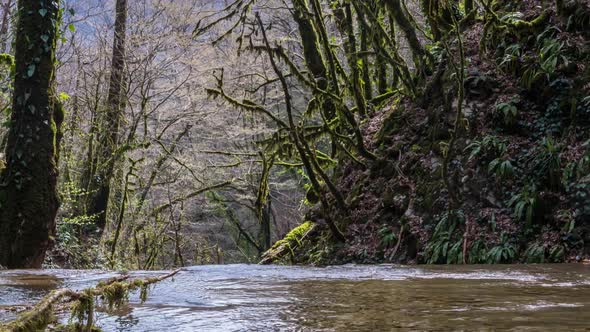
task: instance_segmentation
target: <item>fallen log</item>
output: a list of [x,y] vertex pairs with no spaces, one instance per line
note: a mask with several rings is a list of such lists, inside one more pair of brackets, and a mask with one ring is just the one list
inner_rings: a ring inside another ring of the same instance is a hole
[[268,250],[262,255],[261,260],[258,264],[265,265],[271,264],[279,260],[288,255],[294,256],[294,250],[299,247],[304,239],[314,233],[318,228],[318,224],[308,221],[290,231],[283,239],[278,241]]
[[67,288],[54,290],[38,302],[34,307],[19,314],[18,318],[0,326],[0,332],[43,331],[50,324],[56,321],[54,312],[57,306],[64,303],[68,305],[76,322],[72,325],[74,331],[95,331],[94,321],[95,299],[99,297],[110,311],[126,303],[129,292],[139,288],[141,292],[140,297],[143,302],[147,295],[147,286],[169,278],[177,274],[181,269],[177,269],[165,275],[150,278],[129,280],[130,276],[126,275],[112,278],[97,284],[97,286],[80,291],[75,291]]

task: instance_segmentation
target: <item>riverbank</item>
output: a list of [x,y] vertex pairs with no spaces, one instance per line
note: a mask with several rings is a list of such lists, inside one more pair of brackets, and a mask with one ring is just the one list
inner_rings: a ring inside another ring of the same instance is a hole
[[[467,29],[462,40],[466,76],[463,82],[464,100],[458,92],[454,67],[440,62],[460,64],[457,40],[449,47],[456,53],[446,57],[440,43],[432,51],[438,58],[438,69],[426,78],[424,98],[401,97],[382,106],[363,124],[366,143],[378,157],[378,161],[350,162],[335,170],[334,181],[349,207],[347,214],[323,210],[317,205],[305,218],[318,227],[313,233],[297,239],[283,252],[287,262],[321,264],[362,263],[532,263],[581,261],[590,257],[590,72],[589,8],[582,3],[578,9],[558,14],[551,4],[545,11],[536,0],[498,6],[496,24],[477,21]],[[346,237],[346,242],[334,241],[326,224],[326,218],[337,220]]]

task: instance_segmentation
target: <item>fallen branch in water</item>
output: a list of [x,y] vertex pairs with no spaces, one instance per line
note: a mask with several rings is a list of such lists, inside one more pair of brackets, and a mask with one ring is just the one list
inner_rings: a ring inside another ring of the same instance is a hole
[[72,317],[78,320],[74,323],[76,331],[95,331],[94,322],[95,298],[100,298],[102,302],[110,311],[121,306],[126,303],[129,292],[138,289],[141,291],[140,298],[144,302],[147,296],[147,286],[169,278],[177,274],[181,269],[177,269],[165,275],[151,278],[128,280],[130,276],[123,276],[115,277],[97,284],[97,286],[76,292],[70,289],[58,289],[51,292],[37,303],[32,309],[20,313],[18,318],[12,321],[0,326],[0,332],[40,331],[44,330],[48,325],[56,321],[54,310],[57,304],[68,303],[72,313]]

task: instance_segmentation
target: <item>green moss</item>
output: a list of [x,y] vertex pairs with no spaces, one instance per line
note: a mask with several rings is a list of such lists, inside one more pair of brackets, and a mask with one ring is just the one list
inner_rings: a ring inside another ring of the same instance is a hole
[[302,224],[296,227],[289,232],[283,239],[276,242],[270,250],[276,249],[283,245],[288,245],[291,249],[294,244],[299,244],[302,237],[310,230],[314,223],[310,221],[307,221]]
[[307,221],[293,229],[282,239],[274,243],[272,247],[263,254],[259,263],[263,265],[275,263],[284,260],[289,253],[292,261],[295,257],[294,248],[302,245],[302,241],[304,237],[311,232],[316,225],[312,221]]
[[119,282],[116,282],[104,288],[101,298],[103,302],[110,311],[114,310],[122,305],[127,301],[128,297],[128,292],[130,287],[133,283],[131,284]]
[[28,311],[20,314],[18,320],[12,322],[5,325],[0,325],[0,332],[19,332],[36,331],[40,331],[44,330],[47,325],[55,321],[55,316],[52,310],[46,310],[42,312],[32,311]]
[[65,109],[62,104],[57,97],[53,97],[54,107],[54,114],[52,118],[50,123],[53,136],[53,147],[56,154],[59,152],[59,149],[62,132],[61,126],[65,117]]
[[[144,301],[147,296],[147,285],[161,280],[157,278],[150,278],[146,279],[136,279],[129,282],[118,281],[109,283],[109,281],[101,282],[94,288],[90,288],[83,291],[70,306],[71,314],[69,324],[57,326],[54,330],[59,331],[78,331],[90,329],[92,331],[100,331],[100,329],[94,325],[95,303],[95,298],[98,296],[101,300],[103,305],[110,311],[119,308],[127,303],[129,292],[136,289],[141,288],[140,298]],[[11,331],[42,331],[50,324],[56,321],[53,311],[53,302],[44,310],[38,310],[34,309],[21,314],[18,319],[5,325],[0,325],[0,332]]]
[[93,326],[94,302],[94,296],[91,289],[83,292],[82,296],[76,301],[74,303],[71,308],[71,313],[70,322],[69,326],[71,326],[74,321],[74,325],[79,326]]
[[0,65],[6,66],[10,71],[12,73],[14,73],[15,67],[15,60],[13,56],[9,54],[4,53],[0,53]]
[[543,13],[534,19],[530,21],[517,21],[512,24],[513,27],[518,30],[529,29],[534,29],[538,27],[544,26],[544,24],[549,17],[548,12],[543,12]]

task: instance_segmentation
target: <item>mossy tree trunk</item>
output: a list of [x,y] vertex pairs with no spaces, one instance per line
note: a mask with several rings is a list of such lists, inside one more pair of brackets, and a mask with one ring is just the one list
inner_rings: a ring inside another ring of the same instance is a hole
[[[331,51],[329,46],[325,46],[325,51],[328,64],[332,63],[330,71],[320,50],[320,42],[325,43],[322,32],[325,32],[325,27],[317,25],[324,20],[316,18],[316,23],[315,27],[313,17],[306,0],[293,0],[293,17],[298,26],[299,32],[301,37],[304,54],[304,60],[318,87],[322,90],[332,92],[337,94],[339,89],[335,71],[333,64]],[[321,103],[320,108],[324,118],[328,123],[337,117],[337,108],[333,101],[329,98],[322,98],[321,95],[316,93],[316,97],[321,98]],[[337,151],[337,145],[332,141],[332,156],[336,155]],[[319,31],[314,28],[317,27]]]
[[[299,32],[301,37],[305,61],[306,65],[317,82],[319,88],[323,90],[332,90],[330,86],[330,80],[335,78],[328,78],[328,70],[321,53],[318,44],[319,39],[310,14],[308,5],[306,0],[293,0],[293,17],[298,26]],[[336,115],[336,108],[333,102],[329,99],[325,99],[321,107],[324,115],[327,120],[333,120]]]
[[15,58],[16,64],[12,115],[6,150],[6,167],[0,176],[0,264],[10,268],[37,268],[41,266],[55,230],[55,219],[59,204],[56,188],[58,173],[57,169],[61,135],[60,127],[63,121],[63,110],[55,92],[55,49],[60,18],[58,1],[48,0],[19,0],[17,6],[18,21],[17,25]]
[[368,47],[369,39],[368,33],[366,27],[359,23],[358,25],[360,29],[361,39],[360,52],[364,54],[362,58],[362,75],[364,96],[365,100],[370,100],[373,98],[372,85],[372,80],[369,65],[369,59],[368,54],[369,50]]
[[260,224],[259,241],[261,250],[260,254],[270,248],[271,240],[271,205],[270,186],[269,179],[274,162],[274,155],[268,158],[261,153],[262,165],[263,168],[261,173],[255,206],[257,218]]
[[468,14],[474,9],[474,0],[464,0],[464,5],[465,13]]
[[[426,67],[426,59],[429,55],[425,48],[424,48],[417,35],[416,30],[409,19],[406,15],[402,7],[400,0],[385,0],[385,3],[395,21],[402,31],[409,45],[415,59],[416,65]],[[392,36],[393,39],[396,36]]]
[[[318,195],[322,204],[324,211],[328,211],[329,205],[326,198],[322,192],[323,190],[317,175],[322,179],[333,195],[340,210],[346,211],[347,207],[341,194],[333,184],[330,179],[320,166],[308,143],[300,132],[298,127],[295,122],[293,114],[292,100],[288,85],[277,64],[273,56],[268,38],[259,14],[257,12],[256,16],[269,57],[270,62],[273,69],[278,77],[285,96],[285,105],[289,126],[289,134],[298,152],[305,170],[312,186]],[[335,223],[326,215],[326,221],[334,236],[338,241],[345,242],[344,236]]]
[[361,77],[362,63],[360,68],[359,65],[359,58],[358,54],[357,43],[354,26],[354,19],[350,1],[344,1],[341,5],[334,8],[334,15],[341,33],[344,37],[344,48],[346,52],[346,56],[351,71],[349,88],[355,100],[355,103],[359,114],[364,118],[367,114],[367,104],[361,82],[362,81]]
[[271,246],[272,242],[271,217],[272,217],[271,210],[272,206],[271,205],[271,198],[270,195],[263,209],[261,224],[261,239],[260,243],[264,250],[264,251],[268,250]]
[[117,0],[116,5],[116,12],[114,38],[112,55],[111,74],[107,102],[107,106],[102,119],[97,150],[99,163],[97,169],[98,173],[95,177],[94,189],[94,193],[90,200],[90,205],[87,212],[91,215],[96,215],[96,224],[102,232],[105,228],[107,220],[107,212],[111,190],[111,183],[117,159],[117,152],[119,145],[120,131],[124,100],[123,96],[125,55],[127,16],[127,0]]
[[[378,84],[377,82],[378,95],[386,93],[388,89],[387,70],[387,63],[379,53],[381,49],[385,49],[385,43],[384,38],[381,34],[376,37],[377,40],[373,43],[373,49],[376,55],[376,69]],[[379,7],[376,8],[376,12],[381,13],[377,16],[379,20],[383,20],[382,15],[387,13],[383,13],[383,8]],[[391,35],[394,35],[393,30]]]

